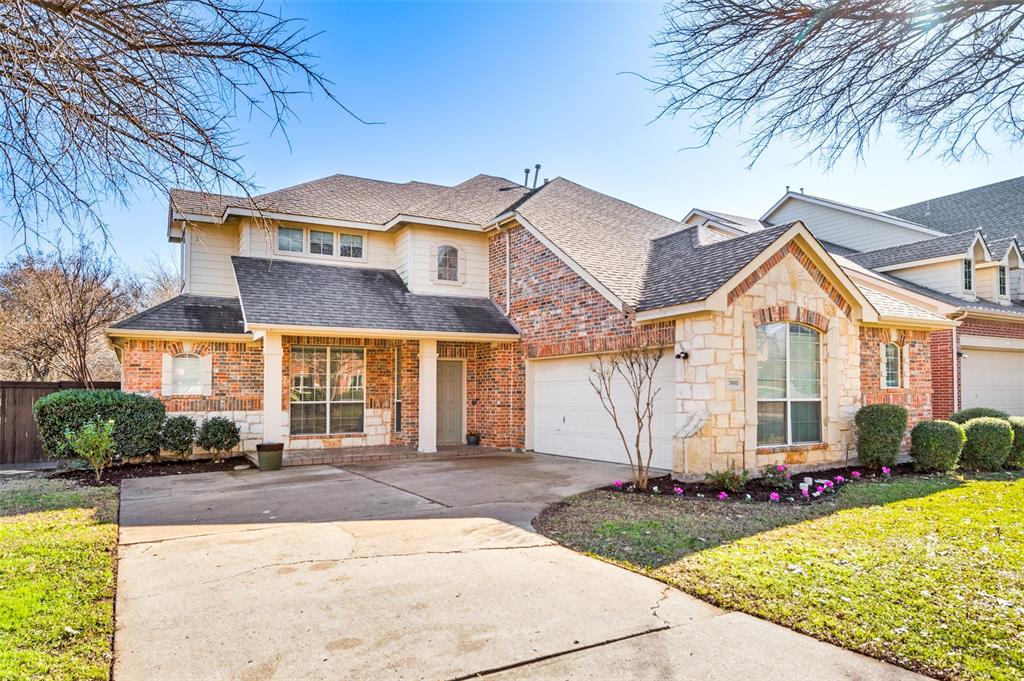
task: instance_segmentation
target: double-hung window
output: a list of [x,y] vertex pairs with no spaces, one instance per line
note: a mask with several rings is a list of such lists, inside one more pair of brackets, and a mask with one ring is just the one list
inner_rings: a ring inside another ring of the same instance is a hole
[[998,270],[998,295],[1004,298],[1007,294],[1007,270],[1006,266],[999,265]]
[[339,255],[343,257],[354,258],[363,258],[363,238],[361,235],[347,234],[340,234],[339,245]]
[[360,433],[364,430],[365,358],[363,348],[321,347],[296,346],[292,348],[289,366],[290,378],[290,431],[292,435]]
[[278,227],[277,234],[277,247],[279,251],[286,252],[296,252],[301,253],[304,249],[304,230],[299,228],[282,227]]
[[173,356],[171,360],[171,394],[176,395],[202,395],[202,360],[198,354],[190,353],[182,353]]
[[793,323],[774,323],[758,327],[756,332],[758,361],[757,370],[757,411],[758,417],[757,442],[759,446],[768,446],[820,442],[822,437],[821,408],[821,364],[820,333],[809,327]]
[[895,343],[888,343],[884,345],[884,387],[889,388],[897,388],[901,387],[902,366],[902,351],[900,346]]
[[970,292],[974,290],[974,276],[973,259],[968,258],[963,261],[963,285],[964,291]]
[[310,230],[310,253],[322,255],[333,255],[334,251],[334,233],[316,230]]

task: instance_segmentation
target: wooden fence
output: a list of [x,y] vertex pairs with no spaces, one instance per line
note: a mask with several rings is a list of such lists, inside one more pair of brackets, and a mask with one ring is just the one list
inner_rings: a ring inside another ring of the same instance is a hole
[[[48,457],[43,452],[32,410],[35,401],[41,397],[60,390],[86,387],[82,384],[68,381],[50,382],[0,381],[0,466],[22,464],[30,464],[48,461]],[[120,389],[120,382],[96,382],[93,387],[107,389]]]

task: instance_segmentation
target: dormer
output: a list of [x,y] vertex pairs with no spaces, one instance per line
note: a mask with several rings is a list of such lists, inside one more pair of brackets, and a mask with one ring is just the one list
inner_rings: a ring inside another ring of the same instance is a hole
[[993,243],[992,260],[976,265],[978,283],[976,292],[978,297],[1008,306],[1012,301],[1021,299],[1022,291],[1022,259],[1021,252],[1015,238],[1008,241]]

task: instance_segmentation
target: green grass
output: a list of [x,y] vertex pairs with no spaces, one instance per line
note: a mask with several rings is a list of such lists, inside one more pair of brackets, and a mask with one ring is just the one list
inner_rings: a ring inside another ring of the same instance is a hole
[[117,536],[117,489],[113,487],[81,487],[70,481],[36,479],[0,482],[0,679],[40,679],[69,680],[108,679],[110,669],[114,586],[113,567]]
[[538,529],[565,544],[650,575],[725,608],[747,612],[821,639],[939,677],[979,679],[1018,679],[1024,676],[1024,478],[1003,474],[969,479],[918,476],[849,484],[825,504],[752,504],[595,492],[575,497],[546,511],[537,521]]

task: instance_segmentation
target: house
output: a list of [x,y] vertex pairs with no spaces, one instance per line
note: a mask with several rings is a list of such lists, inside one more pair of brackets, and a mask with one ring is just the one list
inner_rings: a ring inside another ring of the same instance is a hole
[[[1014,414],[1024,414],[1024,270],[1019,237],[1024,238],[1024,176],[884,211],[859,208],[825,198],[789,191],[758,220],[747,222],[747,230],[800,219],[833,254],[871,270],[890,283],[938,302],[932,307],[919,300],[925,308],[959,322],[955,328],[934,331],[930,337],[934,416],[941,419],[962,408],[980,406],[995,407]],[[725,229],[738,229],[727,215],[715,221],[691,215],[690,222],[722,223]]]
[[[498,177],[479,175],[453,187],[417,182],[397,183],[336,175],[250,198],[176,190],[171,194],[167,238],[181,244],[184,280],[182,294],[106,330],[121,359],[124,389],[158,396],[172,413],[227,416],[242,425],[245,449],[262,440],[285,442],[288,450],[390,445],[431,453],[477,432],[486,446],[624,462],[618,435],[589,382],[595,357],[637,342],[664,348],[656,377],[653,465],[693,476],[734,464],[750,469],[777,461],[811,467],[853,456],[852,416],[863,403],[896,402],[908,405],[913,420],[931,418],[933,335],[953,331],[952,307],[829,250],[803,220],[754,220],[694,213],[685,222],[665,217],[558,177],[535,190]],[[613,397],[621,411],[629,407],[620,385]]]

